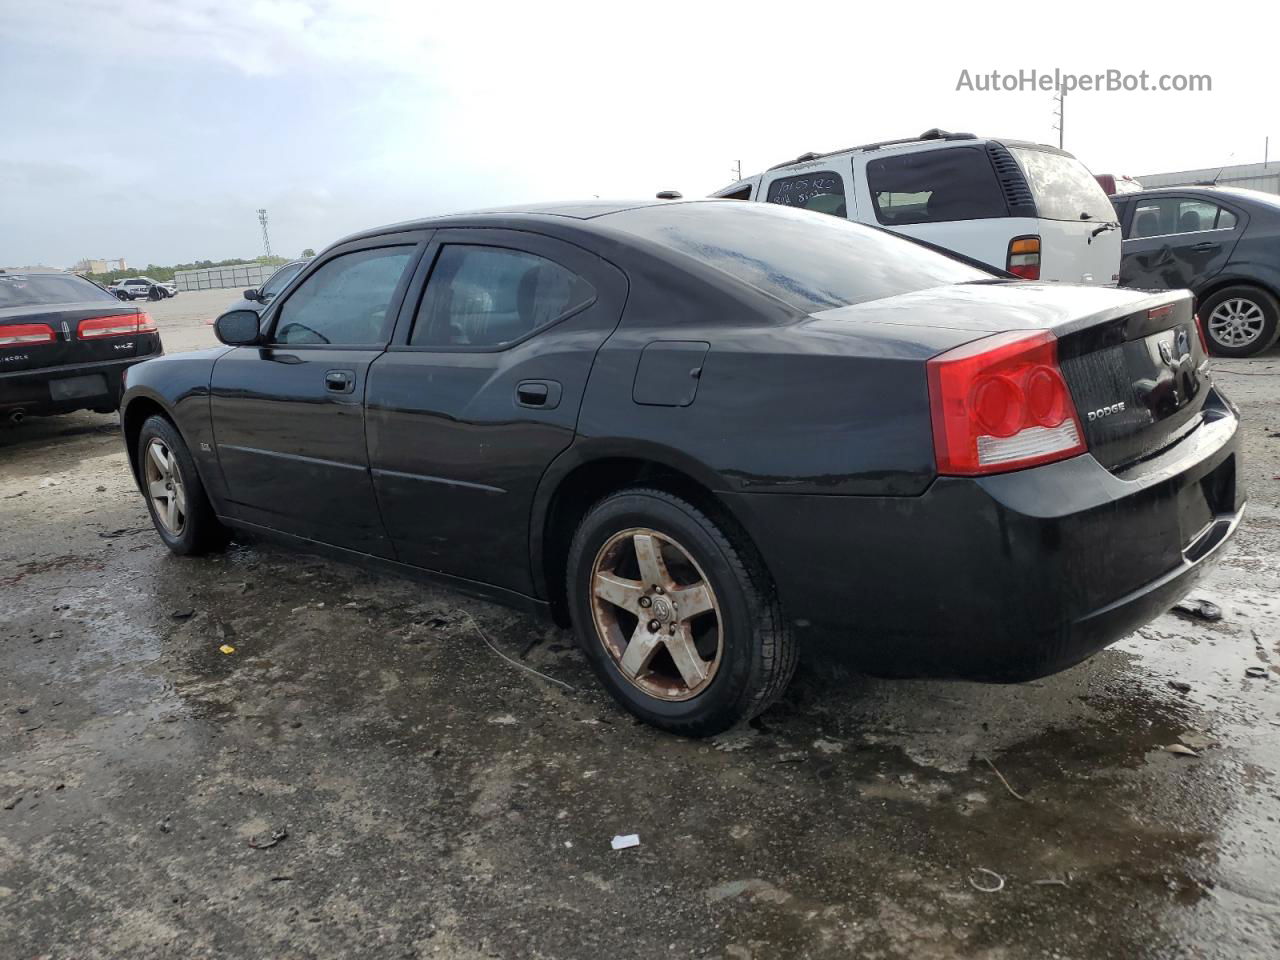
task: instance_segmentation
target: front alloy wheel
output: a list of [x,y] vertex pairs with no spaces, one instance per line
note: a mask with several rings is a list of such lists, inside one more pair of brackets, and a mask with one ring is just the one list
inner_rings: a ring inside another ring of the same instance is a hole
[[187,498],[180,471],[176,467],[173,453],[161,438],[155,437],[150,440],[146,448],[143,467],[146,490],[153,507],[155,518],[172,537],[181,537],[185,528],[187,513]]
[[[134,461],[141,489],[158,534],[169,550],[181,555],[199,554],[225,546],[229,533],[220,523],[205,492],[190,452],[181,434],[169,420],[160,415],[153,415],[144,422],[139,430]],[[127,427],[129,419],[127,410],[124,415]]]
[[713,680],[723,652],[723,630],[714,590],[692,556],[674,539],[649,528],[632,528],[617,533],[598,550],[592,573],[592,615],[598,638],[625,678],[644,693],[663,700],[678,701],[698,696]]

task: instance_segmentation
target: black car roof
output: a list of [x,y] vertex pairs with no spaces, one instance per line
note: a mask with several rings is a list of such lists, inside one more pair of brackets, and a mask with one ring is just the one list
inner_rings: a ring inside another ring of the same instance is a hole
[[1178,185],[1150,187],[1141,190],[1112,195],[1112,200],[1127,200],[1144,197],[1177,194],[1199,194],[1210,196],[1217,195],[1241,201],[1250,201],[1261,202],[1273,207],[1280,204],[1280,196],[1257,190],[1208,184]]
[[362,231],[342,238],[338,243],[345,243],[392,233],[431,229],[439,229],[451,226],[473,226],[485,223],[514,223],[523,220],[534,220],[546,223],[548,217],[582,221],[586,221],[640,207],[677,203],[720,202],[711,200],[693,199],[685,201],[635,200],[602,200],[564,201],[479,209],[398,222]]

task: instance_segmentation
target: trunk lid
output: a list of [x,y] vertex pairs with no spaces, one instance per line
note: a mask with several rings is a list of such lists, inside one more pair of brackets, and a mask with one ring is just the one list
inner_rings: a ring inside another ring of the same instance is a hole
[[1191,295],[1185,291],[1156,293],[1083,286],[1013,281],[995,281],[941,287],[817,313],[807,323],[815,329],[834,331],[870,323],[953,331],[956,337],[944,350],[981,337],[1009,331],[1049,330],[1058,338],[1058,362],[1072,395],[1090,453],[1105,466],[1117,472],[1174,444],[1197,426],[1209,384],[1208,361],[1195,327]]
[[0,343],[0,372],[26,371],[68,365],[129,358],[137,355],[138,335],[110,336],[84,338],[81,334],[81,323],[90,318],[119,316],[130,317],[142,312],[135,306],[106,300],[81,303],[45,304],[0,308],[0,328],[27,325],[50,328],[54,337],[53,341],[21,343]]

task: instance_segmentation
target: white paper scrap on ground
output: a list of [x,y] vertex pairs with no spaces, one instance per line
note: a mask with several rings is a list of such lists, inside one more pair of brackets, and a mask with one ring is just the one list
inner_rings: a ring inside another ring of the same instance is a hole
[[639,834],[632,834],[628,835],[619,835],[612,838],[612,850],[620,850],[638,846],[640,842]]

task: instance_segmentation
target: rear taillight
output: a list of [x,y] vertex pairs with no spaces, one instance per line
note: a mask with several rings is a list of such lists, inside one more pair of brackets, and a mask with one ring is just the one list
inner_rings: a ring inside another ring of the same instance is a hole
[[1041,256],[1040,258],[1041,244],[1039,235],[1016,237],[1010,241],[1007,259],[1007,270],[1021,278],[1031,280],[1038,280],[1040,276]]
[[927,361],[927,369],[936,462],[940,474],[970,476],[1008,471],[1059,460],[1085,452],[1084,434],[1070,393],[1057,362],[1057,339],[1049,332],[1005,333],[972,342]]
[[125,336],[157,331],[154,321],[147,313],[89,318],[79,321],[78,336],[82,339],[88,339],[117,336]]
[[54,330],[49,325],[41,323],[21,323],[19,324],[0,324],[0,347],[19,346],[51,342],[55,340]]
[[1208,346],[1203,326],[1203,323],[1198,313],[1193,315],[1194,324],[1199,340],[1202,351],[1207,359],[1209,353]]

